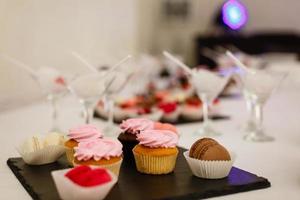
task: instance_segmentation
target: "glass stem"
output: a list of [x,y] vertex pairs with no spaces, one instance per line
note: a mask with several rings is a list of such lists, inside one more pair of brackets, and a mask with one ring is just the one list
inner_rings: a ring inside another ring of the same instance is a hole
[[207,99],[206,95],[201,95],[201,98],[203,102],[203,122],[204,126],[208,124],[209,124],[209,103]]
[[90,124],[93,118],[94,112],[94,106],[92,104],[84,103],[83,108],[84,106],[84,114],[85,122],[86,124]]
[[108,126],[111,127],[113,126],[114,120],[113,122],[114,118],[114,101],[110,99],[109,98],[107,102],[108,106]]
[[257,131],[256,132],[258,133],[262,133],[263,129],[263,105],[259,103],[258,102],[255,106],[255,123]]
[[249,116],[248,120],[248,124],[251,126],[253,126],[255,119],[255,104],[250,100],[246,100],[246,105]]
[[52,115],[51,113],[52,119],[52,131],[57,131],[59,129],[58,126],[58,121],[57,117],[58,119],[57,104],[57,100],[54,96],[53,98],[53,95],[49,95],[48,98],[49,101],[51,105],[52,109]]

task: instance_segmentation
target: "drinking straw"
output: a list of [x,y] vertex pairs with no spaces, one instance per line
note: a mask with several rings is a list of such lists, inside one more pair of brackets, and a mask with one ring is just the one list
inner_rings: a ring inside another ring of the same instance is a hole
[[163,50],[163,55],[165,56],[172,61],[178,65],[188,73],[191,75],[193,75],[193,71],[185,64],[179,60],[174,56],[169,53],[170,52],[164,51]]
[[237,66],[246,71],[246,72],[255,73],[255,71],[250,69],[245,65],[235,56],[228,50],[226,51],[226,55],[232,59],[235,63]]
[[73,51],[73,52],[70,53],[79,60],[87,67],[93,72],[98,72],[98,71],[96,67],[92,65],[78,53]]
[[1,57],[9,62],[10,62],[23,69],[29,73],[29,74],[35,78],[39,77],[38,76],[36,72],[29,66],[23,63],[16,59],[4,54],[0,54],[0,58]]

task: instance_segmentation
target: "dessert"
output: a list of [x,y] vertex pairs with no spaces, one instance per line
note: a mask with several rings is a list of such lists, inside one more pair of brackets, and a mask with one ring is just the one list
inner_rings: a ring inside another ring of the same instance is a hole
[[218,160],[231,160],[230,155],[226,148],[221,145],[216,141],[214,139],[208,138],[204,138],[197,140],[191,147],[189,152],[189,156],[196,159],[203,160],[213,161]]
[[179,136],[176,132],[169,130],[146,130],[141,132],[137,135],[137,139],[140,143],[134,147],[132,151],[134,155],[136,166],[138,171],[142,173],[159,175],[157,174],[166,174],[170,173],[174,170],[178,153],[178,150],[176,146],[178,142]]
[[93,200],[104,199],[117,181],[117,177],[113,173],[106,169],[100,168],[93,169],[88,166],[79,166],[72,169],[67,169],[55,171],[51,172],[55,184],[59,194],[60,198],[64,200],[78,199]]
[[103,134],[98,130],[96,126],[87,124],[88,125],[82,125],[75,128],[70,129],[69,132],[68,136],[69,140],[65,142],[66,153],[67,159],[71,165],[73,164],[74,154],[74,147],[77,147],[79,142],[81,142],[95,139],[104,137],[103,136]]
[[234,156],[228,152],[226,148],[213,139],[211,138],[203,138],[196,141],[191,147],[189,151],[184,152],[184,155],[188,163],[190,168],[194,175],[201,178],[212,179],[217,179],[227,177],[231,169],[232,165],[234,161]]
[[39,165],[51,163],[56,161],[65,151],[63,146],[64,142],[64,136],[61,134],[54,132],[48,134],[44,137],[40,136],[33,136],[26,139],[17,149],[19,153],[22,157],[25,163],[32,165]]
[[101,138],[96,139],[80,142],[77,147],[74,148],[75,152],[74,157],[74,165],[87,165],[98,166],[109,169],[110,170],[118,176],[121,164],[123,159],[122,156],[122,145],[118,140],[114,140],[106,138]]
[[155,127],[159,124],[148,119],[142,118],[131,118],[133,119],[128,119],[123,121],[120,125],[122,132],[118,137],[118,140],[122,143],[123,147],[124,156],[126,157],[132,155],[132,150],[134,146],[138,144],[137,138],[137,134],[138,134],[142,131],[151,129],[155,129]]
[[176,102],[163,102],[159,104],[158,107],[160,109],[164,112],[163,115],[162,120],[166,122],[176,122],[181,112],[179,107]]
[[192,97],[188,98],[182,106],[182,110],[181,115],[184,119],[189,120],[199,120],[201,119],[203,115],[202,110],[202,103],[199,98],[195,97]]

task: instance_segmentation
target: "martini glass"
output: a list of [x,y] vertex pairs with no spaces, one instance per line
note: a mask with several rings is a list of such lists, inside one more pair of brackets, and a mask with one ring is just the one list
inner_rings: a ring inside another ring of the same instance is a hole
[[213,136],[217,136],[222,134],[221,133],[215,130],[212,125],[212,121],[209,118],[209,108],[218,95],[221,93],[227,83],[229,79],[229,77],[223,77],[219,76],[219,74],[206,70],[202,69],[192,70],[192,83],[196,89],[196,93],[203,103],[203,122],[202,127],[198,130],[196,132],[197,135]]
[[46,96],[48,101],[49,101],[52,108],[52,126],[51,131],[55,131],[59,132],[60,130],[58,120],[58,114],[57,101],[63,96],[67,93],[67,84],[66,77],[62,75],[59,71],[54,68],[48,67],[41,67],[36,71],[35,76],[32,76],[35,81],[37,81],[42,91]]
[[[108,113],[108,118],[104,132],[109,136],[113,136],[119,132],[118,128],[114,126],[114,113],[115,101],[116,95],[117,95],[122,91],[134,74],[132,71],[128,71],[122,72],[119,71],[115,73],[115,77],[110,86],[107,90],[105,94],[105,100],[106,106]],[[112,75],[108,75],[107,77],[111,76]]]
[[87,124],[91,123],[91,122],[93,118],[94,110],[98,102],[103,96],[112,83],[114,79],[115,78],[114,73],[110,73],[110,76],[105,75],[97,73],[92,73],[94,74],[87,74],[79,77],[72,81],[69,86],[69,90],[76,96],[79,101],[79,103],[83,106],[85,122]]
[[253,128],[246,130],[246,134],[244,137],[245,140],[256,142],[262,142],[273,141],[274,137],[267,135],[264,130],[263,123],[263,108],[265,104],[271,95],[280,84],[286,75],[285,73],[278,73],[269,71],[255,70],[257,71],[246,72],[242,77],[243,87],[244,93],[246,93],[248,98],[252,103],[254,107],[254,114],[255,118],[253,122]]

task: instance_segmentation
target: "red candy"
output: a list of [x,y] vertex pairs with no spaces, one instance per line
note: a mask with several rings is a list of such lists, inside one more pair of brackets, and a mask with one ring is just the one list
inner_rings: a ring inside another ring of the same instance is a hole
[[74,168],[64,175],[68,178],[75,183],[81,186],[88,187],[100,185],[108,182],[112,179],[106,169],[99,168],[95,169],[92,169],[88,166],[79,166]]

